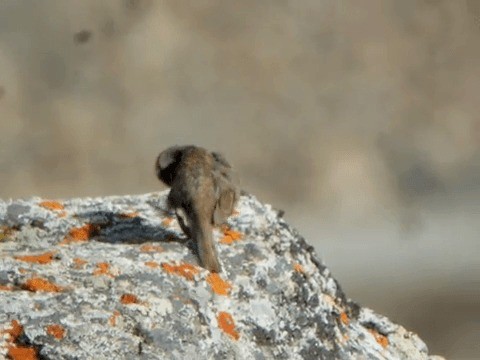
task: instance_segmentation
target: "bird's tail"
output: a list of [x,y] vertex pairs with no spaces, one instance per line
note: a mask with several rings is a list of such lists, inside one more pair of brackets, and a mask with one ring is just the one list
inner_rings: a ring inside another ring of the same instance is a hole
[[218,273],[221,271],[221,266],[219,261],[217,251],[213,239],[213,227],[211,223],[207,219],[201,220],[197,221],[193,221],[193,237],[197,244],[200,261],[203,267],[210,271]]

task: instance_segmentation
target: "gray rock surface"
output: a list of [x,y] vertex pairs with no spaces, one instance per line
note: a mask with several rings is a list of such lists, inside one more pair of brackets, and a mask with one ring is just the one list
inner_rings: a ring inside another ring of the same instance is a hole
[[362,359],[431,359],[426,346],[417,335],[366,308],[361,307],[346,298],[339,285],[305,240],[280,217],[278,212],[249,195],[242,197],[226,228],[214,230],[224,273],[213,275],[199,267],[194,244],[183,236],[177,223],[166,210],[165,203],[167,192],[132,196],[72,199],[54,203],[37,198],[0,202],[0,355],[16,358],[69,359]]

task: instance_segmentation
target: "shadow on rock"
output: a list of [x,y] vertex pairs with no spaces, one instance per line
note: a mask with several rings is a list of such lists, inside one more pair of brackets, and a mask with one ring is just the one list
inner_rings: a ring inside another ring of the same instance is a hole
[[75,216],[94,226],[94,232],[91,240],[114,244],[118,243],[139,244],[150,242],[175,242],[187,245],[190,249],[195,250],[193,243],[190,239],[178,236],[176,232],[165,228],[161,226],[153,226],[140,216],[127,216],[123,214],[105,211],[93,211],[91,212],[79,213]]

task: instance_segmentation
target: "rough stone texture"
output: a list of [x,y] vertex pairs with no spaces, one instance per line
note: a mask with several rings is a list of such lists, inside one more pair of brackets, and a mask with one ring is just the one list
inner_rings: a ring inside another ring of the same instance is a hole
[[228,228],[214,230],[224,271],[217,277],[198,266],[194,244],[183,236],[176,222],[165,209],[166,192],[133,196],[73,199],[60,202],[48,202],[39,198],[0,202],[0,324],[3,335],[0,339],[0,356],[26,350],[42,359],[207,359],[432,359],[420,337],[368,309],[360,307],[346,298],[339,285],[303,238],[280,217],[278,212],[249,195],[241,198],[236,214],[230,218]]

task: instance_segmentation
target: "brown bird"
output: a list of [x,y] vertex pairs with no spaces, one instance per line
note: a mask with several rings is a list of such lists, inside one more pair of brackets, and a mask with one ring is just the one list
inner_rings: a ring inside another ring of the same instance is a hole
[[168,207],[174,210],[180,225],[185,234],[196,242],[200,261],[203,267],[214,272],[221,272],[221,267],[213,240],[213,226],[223,224],[232,213],[239,196],[238,189],[231,166],[222,155],[196,146],[173,146],[161,152],[156,161],[156,172],[159,179],[171,188],[168,198]]

